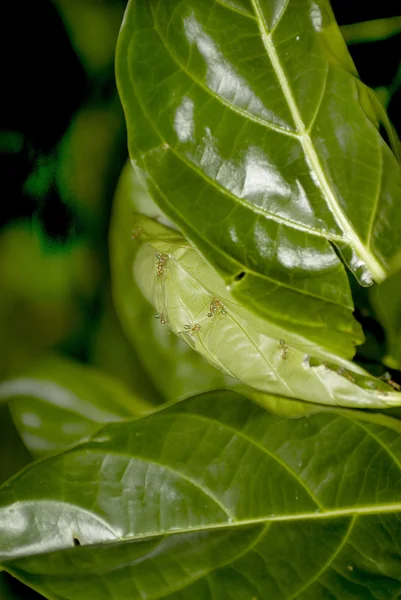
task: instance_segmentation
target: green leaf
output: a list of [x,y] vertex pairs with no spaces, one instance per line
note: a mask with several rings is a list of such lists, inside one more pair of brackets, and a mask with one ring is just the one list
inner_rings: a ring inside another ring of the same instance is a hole
[[[352,315],[353,306],[343,260],[365,286],[373,279],[380,281],[400,262],[399,248],[401,244],[399,204],[395,201],[401,190],[401,167],[379,133],[375,106],[358,77],[328,3],[324,0],[312,4],[278,0],[221,0],[213,2],[162,0],[129,1],[120,35],[117,53],[117,78],[128,127],[130,156],[146,171],[149,190],[162,209],[220,273],[228,285],[236,284],[232,294],[243,304],[274,323],[348,359],[354,353],[354,344],[362,342],[362,331]],[[238,273],[247,274],[236,283]]]
[[401,394],[353,363],[321,351],[313,344],[305,345],[301,337],[294,333],[288,335],[281,328],[258,317],[237,302],[219,275],[178,232],[142,215],[137,215],[134,227],[137,234],[138,249],[134,262],[133,274],[143,293],[154,305],[158,313],[161,329],[168,327],[211,363],[242,383],[262,392],[272,393],[312,402],[363,408],[377,408],[401,405]]
[[197,353],[180,339],[170,334],[166,328],[162,328],[155,318],[155,309],[144,297],[133,277],[133,264],[138,248],[134,238],[137,234],[134,221],[134,212],[139,211],[165,219],[141,184],[136,172],[128,162],[123,170],[115,194],[109,236],[110,262],[114,304],[123,329],[134,348],[153,383],[165,400],[172,401],[197,393],[218,388],[225,388],[230,383],[229,378],[210,365]]
[[13,418],[21,437],[29,451],[36,457],[62,450],[90,436],[102,424],[128,418],[152,410],[151,405],[135,397],[118,381],[89,366],[83,366],[61,357],[48,357],[35,364],[21,376],[4,382],[0,384],[0,399],[8,401]]
[[387,417],[328,408],[305,417],[289,419],[269,413],[233,392],[215,392],[189,399],[135,421],[108,425],[89,441],[63,454],[38,462],[20,473],[0,489],[0,554],[6,570],[47,597],[66,600],[187,599],[210,600],[224,598],[270,600],[308,599],[331,600],[392,600],[401,592],[401,477],[401,449],[400,422]]
[[373,287],[370,291],[370,298],[376,314],[386,333],[386,355],[383,361],[387,366],[394,369],[401,370],[401,298],[400,294],[401,286],[401,272],[397,272],[380,285]]
[[378,40],[382,40],[401,34],[401,16],[393,16],[395,17],[384,18],[345,25],[341,26],[341,32],[345,40],[348,45],[353,44],[373,42]]

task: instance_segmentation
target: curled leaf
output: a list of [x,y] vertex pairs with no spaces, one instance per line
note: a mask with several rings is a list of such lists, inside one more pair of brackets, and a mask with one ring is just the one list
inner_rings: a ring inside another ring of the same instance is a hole
[[[237,301],[232,292],[235,282],[228,288],[223,279],[179,233],[143,215],[138,215],[134,223],[140,235],[134,243],[140,245],[133,266],[133,275],[148,300],[153,303],[159,317],[160,327],[167,327],[215,366],[250,387],[260,391],[314,402],[354,407],[368,407],[375,408],[401,404],[401,395],[384,382],[373,377],[353,363],[321,350],[311,343],[307,346],[304,339],[296,333],[289,334],[275,324],[260,318]],[[237,274],[238,282],[247,276],[244,271]]]

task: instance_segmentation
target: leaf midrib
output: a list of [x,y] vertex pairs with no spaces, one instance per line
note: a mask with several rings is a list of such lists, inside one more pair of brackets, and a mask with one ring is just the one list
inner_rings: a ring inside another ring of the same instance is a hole
[[[207,182],[217,188],[219,192],[223,193],[228,196],[232,197],[234,201],[240,204],[245,204],[245,201],[233,195],[229,191],[213,182],[204,172],[199,170],[194,164],[188,161],[171,146],[166,141],[160,132],[137,92],[135,92],[136,98],[141,109],[161,141],[160,146],[154,147],[147,151],[141,154],[142,160],[148,154],[159,148],[165,150],[170,151],[182,162],[194,171]],[[329,241],[334,241],[344,242],[345,239],[336,235],[331,233],[326,235],[314,229],[310,229],[300,224],[291,221],[285,222],[285,219],[274,214],[263,211],[262,213],[265,218],[270,218],[278,223],[283,222],[283,223],[321,238],[325,238]],[[279,282],[273,278],[254,270],[248,265],[244,265],[221,248],[216,246],[209,238],[206,242],[217,252],[227,257],[230,261],[235,262],[241,267],[258,278],[265,279],[292,291],[295,289],[283,281]],[[184,215],[178,211],[177,204],[173,206],[167,196],[162,191],[153,178],[152,184],[167,203],[192,230],[193,228]],[[290,320],[287,314],[286,319],[294,324],[321,328],[317,321],[307,322],[291,319]],[[335,304],[333,300],[327,299],[303,290],[303,295],[307,295],[331,304]],[[132,84],[132,89],[135,90],[135,78],[132,77],[129,67],[127,67],[127,74]],[[251,204],[251,210],[260,214],[261,209]],[[152,22],[155,30],[163,41],[160,33],[157,28],[155,21]],[[347,309],[353,309],[353,306],[340,305]],[[128,48],[133,44],[134,38],[128,43]],[[246,202],[248,209],[250,204]]]
[[337,222],[351,245],[366,265],[377,282],[383,281],[386,276],[385,270],[369,250],[362,242],[349,220],[343,211],[338,200],[330,186],[325,173],[311,139],[310,133],[306,128],[296,103],[287,78],[276,50],[272,37],[272,33],[268,29],[259,0],[251,0],[260,30],[263,43],[280,85],[297,129],[303,149],[311,164],[317,177],[327,202]]
[[[292,287],[287,283],[283,281],[278,281],[264,273],[259,272],[235,258],[222,248],[219,247],[208,238],[207,242],[216,252],[225,257],[230,261],[236,263],[241,269],[252,275],[256,278],[268,281],[273,283],[277,286],[280,286],[293,292],[297,292],[297,289]],[[168,206],[174,210],[181,220],[185,222],[187,226],[193,230],[193,226],[188,221],[184,215],[178,210],[177,205],[173,204],[152,178],[152,184],[157,191],[163,198]],[[307,321],[301,320],[303,317],[303,312],[299,312],[297,321],[289,315],[285,315],[285,319],[293,324],[322,329],[323,326],[317,321]],[[319,296],[304,289],[302,295],[317,299],[333,305],[341,307],[348,310],[353,310],[353,306],[347,306],[343,304],[337,304],[332,300]],[[183,157],[177,153],[169,146],[169,151],[171,151],[183,162],[193,167],[192,163],[187,163]],[[145,116],[149,116],[140,101],[137,94],[138,101],[143,111]],[[142,153],[142,158],[154,151],[154,147],[147,153]],[[283,315],[275,314],[276,317],[283,318]],[[155,129],[156,133],[160,136],[159,132]],[[162,143],[160,147],[165,146]]]
[[[292,116],[298,133],[293,136],[298,138],[319,182],[322,192],[333,215],[340,228],[344,233],[344,239],[338,240],[339,236],[335,236],[326,233],[326,239],[334,241],[347,241],[366,265],[376,282],[382,282],[386,277],[385,270],[361,240],[342,208],[337,198],[332,190],[311,139],[310,132],[305,126],[297,106],[289,84],[272,40],[272,35],[283,15],[282,13],[273,30],[269,32],[260,5],[260,0],[251,0],[255,13],[255,18],[258,23],[263,43],[280,85]],[[171,50],[169,49],[158,28],[152,10],[153,20],[153,26],[171,55]],[[184,70],[193,80],[193,75],[180,63],[173,57],[180,69]],[[264,124],[272,129],[281,130],[263,119]],[[219,97],[219,101],[233,109],[237,109]],[[266,217],[277,221],[277,216],[264,213]],[[247,118],[252,119],[252,116],[238,109]],[[299,224],[294,222],[293,227],[302,229]],[[282,134],[291,135],[291,133],[281,129]],[[319,235],[313,229],[309,232],[313,235]],[[236,201],[243,203],[243,199],[235,197]],[[204,87],[202,83],[196,80],[197,84]],[[182,155],[176,155],[182,159]],[[252,204],[252,210],[256,208]],[[156,129],[159,136],[160,132]],[[209,89],[205,88],[210,93]]]
[[250,519],[237,519],[230,522],[205,524],[197,526],[182,528],[175,528],[171,530],[163,530],[146,532],[126,537],[123,536],[117,539],[101,542],[101,546],[112,544],[120,544],[140,540],[145,540],[173,535],[200,533],[210,531],[222,531],[232,529],[258,525],[266,525],[270,523],[291,522],[299,521],[333,519],[345,517],[358,517],[389,514],[401,513],[401,503],[396,503],[392,504],[384,504],[380,506],[365,506],[357,508],[353,507],[346,508],[313,513],[309,512],[276,516],[272,515],[261,517],[257,517]]

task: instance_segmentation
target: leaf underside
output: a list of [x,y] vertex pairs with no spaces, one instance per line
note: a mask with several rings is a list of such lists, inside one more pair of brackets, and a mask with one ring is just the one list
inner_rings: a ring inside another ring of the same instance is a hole
[[138,232],[135,226],[134,213],[141,210],[155,217],[159,211],[141,185],[137,173],[128,162],[123,170],[115,193],[109,233],[109,245],[112,287],[114,304],[123,329],[134,348],[153,383],[165,401],[173,401],[206,391],[228,387],[228,378],[209,364],[196,352],[180,339],[173,335],[155,319],[155,309],[144,297],[133,276],[133,264],[138,248],[137,240]]
[[132,244],[125,240],[126,247],[135,246],[131,276],[149,301],[154,305],[158,318],[158,328],[160,332],[170,330],[222,372],[236,379],[221,381],[220,388],[233,388],[241,382],[254,390],[313,402],[353,408],[379,408],[401,405],[401,394],[353,363],[327,354],[316,355],[316,348],[314,344],[307,346],[301,343],[295,331],[291,336],[278,327],[259,317],[236,302],[217,273],[177,231],[141,214],[134,214],[134,220],[137,237]]

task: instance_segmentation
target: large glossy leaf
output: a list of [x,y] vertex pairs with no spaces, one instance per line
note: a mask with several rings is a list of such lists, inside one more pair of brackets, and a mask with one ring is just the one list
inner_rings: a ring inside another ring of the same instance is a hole
[[[241,303],[290,331],[294,331],[345,357],[352,357],[354,343],[361,343],[361,330],[351,315],[353,307],[344,266],[337,253],[363,284],[384,279],[390,267],[399,262],[401,167],[379,133],[376,101],[358,79],[353,64],[326,0],[311,3],[298,0],[184,0],[148,0],[129,2],[120,36],[117,55],[117,78],[127,120],[130,154],[147,172],[149,189],[159,205],[218,270]],[[239,273],[247,274],[239,282],[235,279]]]
[[323,410],[302,418],[287,418],[269,413],[231,391],[196,396],[137,421],[109,425],[83,445],[28,467],[0,490],[0,556],[5,569],[49,598],[66,600],[187,599],[212,600],[221,598],[271,600],[338,600],[391,600],[401,592],[401,477],[401,442],[399,422],[390,418],[342,410]]
[[89,366],[84,366],[61,357],[51,356],[36,363],[20,376],[0,384],[0,400],[7,400],[16,426],[26,446],[35,457],[62,450],[88,437],[103,424],[120,420],[149,412],[153,406],[136,397],[118,381]]
[[109,236],[110,260],[114,302],[119,319],[127,336],[141,360],[143,365],[162,398],[169,401],[180,399],[200,392],[227,387],[230,379],[210,365],[197,353],[180,339],[170,333],[167,328],[163,328],[155,317],[156,311],[143,295],[133,276],[133,263],[139,247],[135,240],[138,233],[135,226],[134,213],[138,211],[166,220],[141,184],[136,172],[128,162],[123,170],[115,194]]
[[133,274],[145,295],[154,305],[159,317],[159,328],[170,329],[214,365],[244,384],[259,391],[283,395],[313,402],[355,407],[377,407],[401,405],[401,394],[383,382],[373,377],[355,364],[327,353],[319,353],[314,343],[307,346],[302,343],[302,338],[293,333],[289,336],[280,327],[258,317],[237,302],[227,289],[223,280],[218,274],[178,232],[142,215],[137,215],[135,225],[137,236],[136,243],[139,247],[134,262]]

